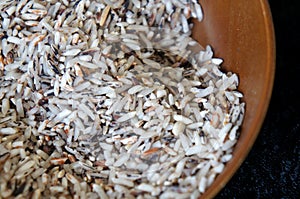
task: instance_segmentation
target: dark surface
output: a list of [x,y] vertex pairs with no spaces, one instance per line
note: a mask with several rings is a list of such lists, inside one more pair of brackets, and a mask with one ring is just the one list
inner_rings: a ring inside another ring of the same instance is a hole
[[292,198],[300,198],[300,97],[298,96],[300,93],[300,64],[299,60],[300,52],[300,33],[298,29],[300,25],[300,0],[269,0],[271,10],[275,29],[276,41],[276,71],[273,92],[268,112],[259,135],[252,149],[242,165],[237,172],[225,187],[216,197],[216,199],[225,198],[282,198],[287,199]]

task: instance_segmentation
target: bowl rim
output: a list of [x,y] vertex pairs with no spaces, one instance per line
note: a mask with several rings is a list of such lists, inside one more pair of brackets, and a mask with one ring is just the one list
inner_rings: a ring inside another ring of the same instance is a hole
[[263,22],[265,29],[267,50],[266,55],[266,72],[268,75],[265,79],[265,84],[263,92],[263,97],[264,101],[256,108],[260,110],[258,115],[254,119],[253,123],[258,124],[251,127],[247,136],[247,141],[242,147],[242,149],[232,151],[234,152],[233,157],[230,161],[235,162],[235,163],[230,165],[231,167],[229,172],[221,178],[217,177],[213,184],[214,184],[214,187],[211,186],[199,197],[204,198],[214,198],[226,185],[234,175],[240,167],[248,155],[257,137],[260,132],[268,110],[271,99],[274,83],[276,64],[276,47],[275,34],[273,20],[271,11],[270,6],[267,0],[259,0],[260,7],[263,13]]

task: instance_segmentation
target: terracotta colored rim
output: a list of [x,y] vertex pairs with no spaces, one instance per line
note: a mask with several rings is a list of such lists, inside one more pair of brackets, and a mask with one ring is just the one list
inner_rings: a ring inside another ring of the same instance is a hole
[[258,115],[253,116],[253,125],[249,128],[245,138],[242,140],[247,140],[242,143],[238,143],[237,150],[234,151],[232,160],[228,162],[223,173],[218,176],[215,181],[200,198],[212,198],[216,196],[220,191],[224,187],[241,165],[247,156],[253,145],[260,131],[265,117],[267,112],[271,97],[272,92],[275,73],[275,36],[272,17],[269,5],[267,0],[258,0],[263,17],[263,24],[265,28],[266,40],[265,42],[267,50],[265,60],[265,68],[267,75],[264,80],[263,93],[259,100],[260,100],[257,107],[254,107],[258,110]]

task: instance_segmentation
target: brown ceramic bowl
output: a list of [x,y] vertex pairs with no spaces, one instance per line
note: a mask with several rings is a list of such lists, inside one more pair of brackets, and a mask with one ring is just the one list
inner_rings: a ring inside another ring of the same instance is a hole
[[240,84],[239,89],[243,92],[246,105],[246,110],[239,140],[235,148],[232,160],[227,165],[223,173],[218,176],[213,184],[212,184],[201,198],[212,198],[221,190],[241,165],[251,148],[260,130],[267,111],[272,91],[275,69],[275,42],[272,18],[267,0],[201,0],[199,1],[203,8],[204,18],[201,23],[196,22],[193,31],[193,38],[204,46],[208,44],[211,45],[215,53],[215,57],[220,57],[224,59],[223,68],[226,70],[232,71],[238,74],[240,79]]

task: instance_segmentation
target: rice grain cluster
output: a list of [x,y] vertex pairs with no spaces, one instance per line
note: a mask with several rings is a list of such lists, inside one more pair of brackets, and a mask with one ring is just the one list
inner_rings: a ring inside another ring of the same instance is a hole
[[196,0],[69,0],[1,0],[0,6],[0,198],[156,198],[198,198],[214,181],[216,176],[222,172],[227,162],[231,159],[243,119],[245,104],[242,100],[243,94],[237,90],[239,82],[238,76],[231,72],[223,72],[220,66],[222,59],[214,58],[211,47],[201,48],[198,43],[191,38],[192,18],[203,20],[202,8]]

